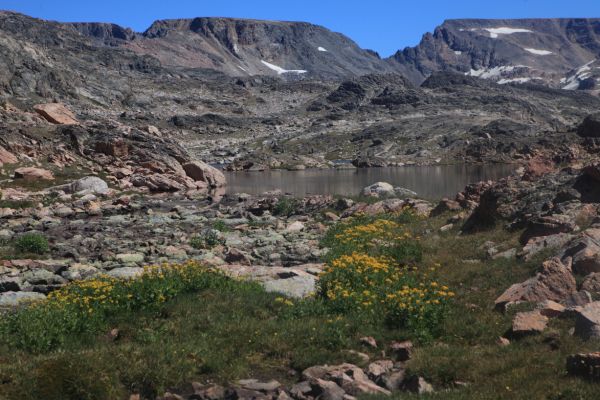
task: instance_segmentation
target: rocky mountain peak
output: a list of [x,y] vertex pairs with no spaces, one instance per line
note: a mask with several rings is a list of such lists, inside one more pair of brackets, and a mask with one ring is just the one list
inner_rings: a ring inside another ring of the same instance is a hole
[[578,83],[567,84],[568,73],[583,67],[600,56],[600,19],[523,19],[501,20],[475,19],[458,19],[446,21],[431,33],[425,34],[419,45],[397,52],[392,58],[400,64],[400,69],[412,80],[418,83],[422,81],[434,71],[452,71],[495,81],[502,84],[511,83],[522,83],[531,81],[559,88],[575,89],[579,87]]
[[136,35],[129,29],[110,24],[69,24],[81,33],[107,45],[124,47],[141,55],[153,56],[166,66],[213,69],[232,76],[273,75],[282,78],[301,78],[338,79],[371,73],[394,72],[393,66],[387,61],[381,60],[376,52],[362,49],[346,36],[331,31],[323,27],[304,22],[271,21],[215,17],[200,17],[191,19],[156,20],[143,34]]

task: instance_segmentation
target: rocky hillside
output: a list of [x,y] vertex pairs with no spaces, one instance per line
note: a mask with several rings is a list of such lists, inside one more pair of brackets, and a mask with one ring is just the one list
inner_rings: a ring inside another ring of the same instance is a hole
[[77,31],[108,45],[123,47],[141,55],[151,55],[167,66],[214,69],[231,76],[270,75],[286,77],[302,77],[333,79],[375,72],[393,71],[393,66],[380,59],[375,52],[361,49],[352,40],[341,34],[329,31],[323,27],[301,22],[283,22],[225,18],[196,18],[194,19],[164,20],[157,21],[142,34],[134,34],[128,29],[109,24],[71,24]]
[[400,70],[414,82],[420,83],[434,71],[452,71],[504,83],[515,82],[536,82],[558,88],[571,89],[595,89],[595,68],[593,64],[600,54],[600,19],[544,19],[494,20],[474,19],[472,20],[447,20],[432,33],[425,34],[418,46],[397,52],[392,58],[400,64]]

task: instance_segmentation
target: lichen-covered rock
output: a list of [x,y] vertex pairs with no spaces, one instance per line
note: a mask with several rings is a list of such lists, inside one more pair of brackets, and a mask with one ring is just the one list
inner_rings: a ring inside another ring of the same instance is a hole
[[542,269],[536,276],[531,278],[524,282],[515,284],[510,287],[499,297],[495,301],[496,308],[503,309],[508,305],[521,302],[541,302],[546,300],[561,301],[577,291],[576,281],[569,268],[562,263],[559,258],[553,258],[543,263]]

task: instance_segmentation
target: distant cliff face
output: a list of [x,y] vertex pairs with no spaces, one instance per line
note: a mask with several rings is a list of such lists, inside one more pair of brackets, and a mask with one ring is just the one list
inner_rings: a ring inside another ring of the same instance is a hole
[[600,55],[600,19],[524,19],[522,20],[454,20],[446,21],[433,32],[425,34],[418,46],[397,52],[392,58],[399,64],[399,69],[415,83],[421,82],[434,71],[452,71],[504,83],[529,81],[567,89],[590,89],[590,79],[595,73],[591,65]]
[[156,57],[163,65],[196,68],[210,68],[233,76],[264,75],[275,75],[285,77],[305,76],[315,78],[336,79],[371,73],[393,72],[393,64],[380,59],[375,52],[364,50],[344,35],[330,31],[322,27],[302,22],[283,22],[222,18],[196,18],[157,21],[143,34],[135,35],[129,30],[107,24],[72,24],[81,33],[108,44],[122,46],[137,53]]
[[82,34],[100,40],[109,45],[118,45],[125,41],[133,40],[136,36],[132,29],[122,27],[118,25],[109,23],[71,23],[64,25],[70,26]]

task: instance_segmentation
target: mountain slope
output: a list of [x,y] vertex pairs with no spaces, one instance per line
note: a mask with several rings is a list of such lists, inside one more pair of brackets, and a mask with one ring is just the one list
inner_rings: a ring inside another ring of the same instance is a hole
[[165,66],[214,69],[231,76],[274,75],[286,77],[307,76],[312,78],[335,79],[376,72],[392,72],[394,67],[373,52],[359,48],[357,44],[345,36],[322,27],[302,22],[283,22],[225,18],[196,18],[194,19],[162,20],[156,22],[142,34],[135,35],[129,30],[108,24],[93,24],[79,23],[70,25],[84,35],[89,36],[105,44],[122,46],[139,54],[155,56]]
[[[553,87],[572,89],[579,89],[579,82],[589,78],[592,74],[586,75],[582,72],[589,72],[585,66],[600,56],[600,19],[526,19],[504,20],[467,19],[446,21],[432,32],[425,34],[419,45],[398,52],[391,58],[398,63],[400,70],[414,82],[420,83],[434,71],[451,71],[493,80],[502,83],[534,81]],[[587,82],[585,89],[591,89],[591,82]],[[580,75],[568,82],[569,76]],[[581,67],[586,70],[577,72]]]

